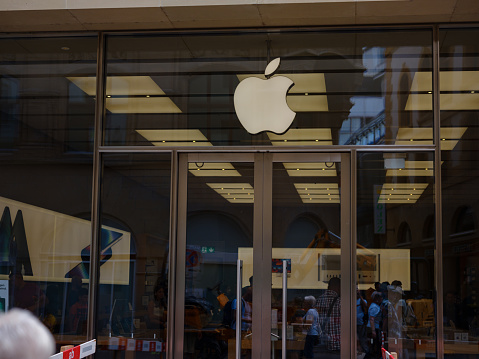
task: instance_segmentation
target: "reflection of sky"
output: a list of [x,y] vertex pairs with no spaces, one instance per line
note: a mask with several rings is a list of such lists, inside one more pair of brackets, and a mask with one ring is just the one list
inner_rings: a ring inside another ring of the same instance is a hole
[[355,96],[350,99],[351,103],[353,104],[348,119],[344,121],[340,130],[339,139],[339,145],[346,144],[352,134],[364,127],[369,120],[373,120],[383,112],[385,108],[385,101],[384,97],[362,96]]

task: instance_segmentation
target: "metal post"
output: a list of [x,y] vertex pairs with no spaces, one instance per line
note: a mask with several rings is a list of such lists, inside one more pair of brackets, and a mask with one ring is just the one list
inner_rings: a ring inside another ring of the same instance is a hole
[[241,334],[242,320],[241,322],[242,316],[242,298],[241,294],[242,288],[242,277],[243,261],[237,258],[237,278],[236,301],[236,359],[241,359]]
[[286,359],[286,354],[287,332],[287,260],[283,260],[283,290],[282,319],[282,359]]

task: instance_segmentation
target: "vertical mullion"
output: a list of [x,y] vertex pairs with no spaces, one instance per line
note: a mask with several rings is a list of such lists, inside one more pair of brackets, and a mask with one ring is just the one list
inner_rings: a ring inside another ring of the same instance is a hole
[[[170,171],[171,175],[170,190],[170,225],[169,248],[169,255],[168,257],[170,261],[169,265],[168,288],[177,288],[176,254],[177,242],[176,240],[177,236],[178,214],[177,207],[178,195],[178,154],[176,150],[171,153],[171,162]],[[167,326],[167,336],[166,340],[167,346],[166,358],[169,359],[174,357],[174,337],[175,339],[174,330],[175,330],[174,315],[176,307],[176,294],[173,289],[168,291]]]
[[99,150],[102,140],[102,123],[104,116],[104,102],[105,88],[104,84],[105,78],[105,56],[106,48],[105,35],[99,32],[98,36],[96,86],[95,119],[94,127],[93,162],[92,187],[91,220],[91,241],[89,283],[88,282],[89,296],[88,300],[87,337],[87,341],[96,338],[96,315],[98,307],[98,292],[100,275],[99,270],[100,266],[99,262],[100,242],[100,231],[99,229],[101,225],[100,194],[102,160]]
[[435,254],[436,301],[437,305],[436,317],[437,333],[436,337],[437,357],[439,359],[444,358],[443,314],[443,269],[442,260],[443,256],[442,247],[442,190],[441,167],[440,120],[440,79],[439,46],[439,29],[436,25],[433,29],[433,106],[434,128],[434,133],[435,155],[434,159],[435,183],[435,224],[436,232],[435,245],[436,249]]
[[186,251],[186,237],[187,215],[187,208],[188,158],[186,154],[180,156],[178,163],[178,206],[177,210],[178,216],[177,226],[175,278],[177,279],[175,283],[175,296],[171,299],[175,301],[174,336],[171,340],[174,344],[173,354],[175,359],[183,357],[184,331],[184,317],[185,313],[184,308],[186,261],[185,255]]
[[355,283],[353,275],[355,271],[353,263],[356,263],[354,256],[355,253],[351,239],[351,232],[353,231],[352,224],[351,187],[350,189],[351,179],[351,157],[349,153],[341,155],[341,196],[340,202],[341,224],[341,245],[340,249],[341,267],[341,337],[350,339],[348,340],[341,340],[341,357],[346,358],[351,358],[355,357],[355,337],[356,333],[354,329],[353,325],[355,314],[353,310],[352,300],[355,287]]

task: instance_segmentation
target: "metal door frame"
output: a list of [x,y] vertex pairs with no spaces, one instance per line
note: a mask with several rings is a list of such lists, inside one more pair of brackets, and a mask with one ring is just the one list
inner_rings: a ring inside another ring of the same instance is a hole
[[315,153],[281,152],[261,151],[263,152],[221,153],[178,153],[178,187],[177,226],[175,280],[175,290],[174,328],[170,342],[173,347],[169,352],[176,358],[183,358],[184,333],[185,265],[186,238],[188,162],[250,162],[254,164],[254,183],[255,195],[253,221],[253,264],[255,280],[255,287],[259,289],[253,291],[253,318],[258,318],[253,323],[252,332],[261,334],[253,336],[252,347],[252,359],[258,359],[270,355],[271,349],[271,298],[270,277],[272,254],[272,186],[274,162],[341,162],[341,195],[340,199],[341,213],[341,321],[341,357],[353,359],[356,355],[356,323],[355,308],[352,304],[356,296],[355,284],[352,280],[356,274],[356,267],[352,265],[356,254],[354,250],[352,221],[355,211],[352,207],[352,165],[350,152],[319,152]]

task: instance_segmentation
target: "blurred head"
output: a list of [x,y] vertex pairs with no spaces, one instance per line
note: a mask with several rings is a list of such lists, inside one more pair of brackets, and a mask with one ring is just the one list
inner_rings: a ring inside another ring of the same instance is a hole
[[18,309],[13,309],[0,316],[0,359],[47,359],[54,353],[55,347],[55,343],[53,337],[47,328],[35,317],[29,311]]
[[73,288],[78,289],[82,287],[82,278],[79,276],[74,276],[71,280],[72,287],[75,287]]
[[306,296],[304,299],[304,303],[305,309],[309,309],[313,307],[316,303],[316,300],[314,296]]
[[392,285],[390,286],[388,286],[388,296],[390,300],[394,303],[398,302],[402,297],[403,293],[402,289],[400,286],[396,286]]
[[166,302],[167,298],[167,293],[166,286],[162,283],[156,285],[154,291],[154,298],[155,300],[163,303],[163,304]]
[[16,288],[20,288],[23,287],[24,283],[24,281],[22,273],[19,271],[14,271],[16,272],[12,272],[9,276],[10,280],[13,281],[14,285]]
[[334,291],[339,295],[340,295],[340,279],[337,277],[332,277],[329,282],[328,285],[328,289]]
[[380,292],[377,291],[373,292],[371,297],[373,302],[377,304],[380,304],[382,302],[383,298],[382,293]]
[[81,288],[79,292],[78,298],[80,303],[87,304],[88,302],[88,290],[85,288]]

